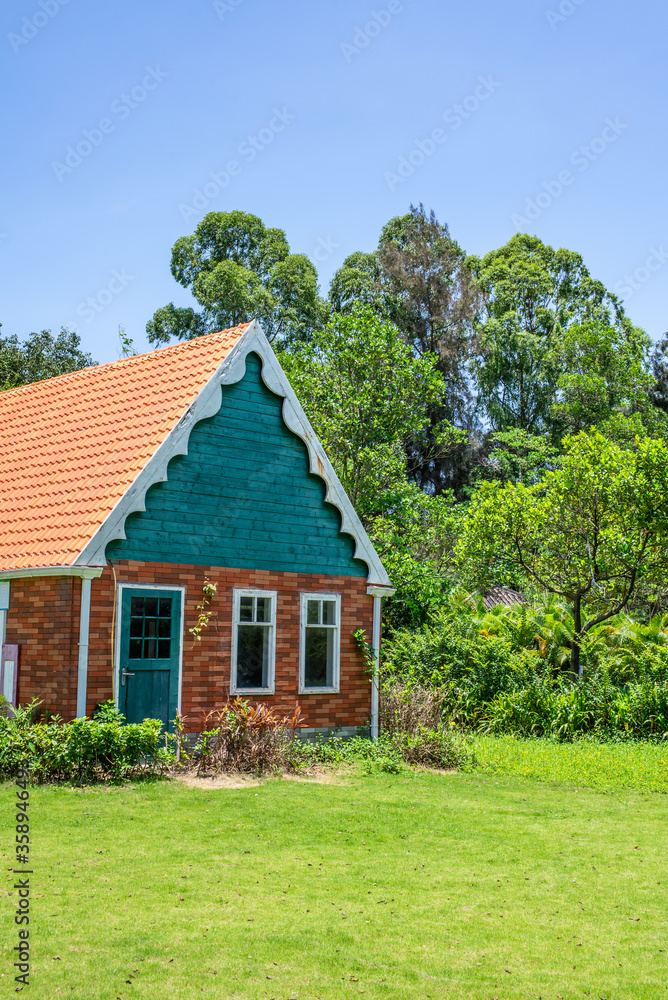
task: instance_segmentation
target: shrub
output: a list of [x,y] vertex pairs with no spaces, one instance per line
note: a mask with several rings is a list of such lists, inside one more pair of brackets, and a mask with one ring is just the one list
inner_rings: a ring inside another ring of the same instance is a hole
[[381,732],[389,734],[404,733],[413,733],[422,729],[435,729],[440,725],[443,715],[444,696],[440,690],[406,683],[399,680],[391,679],[383,684],[380,693],[379,718],[379,728]]
[[294,754],[295,764],[360,764],[366,773],[384,772],[399,773],[409,765],[450,769],[472,767],[475,759],[470,738],[454,731],[453,727],[441,725],[434,729],[417,726],[414,732],[381,733],[376,741],[361,737],[347,739],[336,737],[311,743],[295,743]]
[[232,770],[255,773],[288,768],[291,764],[295,730],[302,720],[300,708],[297,704],[291,716],[281,715],[279,711],[263,704],[252,705],[246,700],[238,698],[217,709],[203,715],[203,731],[195,748],[196,765],[198,775],[207,770],[220,771]]
[[0,717],[0,774],[4,777],[13,777],[20,767],[28,768],[37,781],[56,780],[73,780],[79,782],[101,780],[113,780],[163,772],[173,763],[174,753],[165,746],[161,721],[148,719],[139,724],[123,725],[123,718],[111,702],[93,719],[81,718],[65,724],[57,717],[45,722],[34,722],[40,704],[34,701],[29,705],[18,709],[14,718]]

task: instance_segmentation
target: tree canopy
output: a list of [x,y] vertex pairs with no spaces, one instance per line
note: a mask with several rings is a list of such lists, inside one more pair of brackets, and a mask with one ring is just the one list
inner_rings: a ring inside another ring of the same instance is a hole
[[5,338],[0,337],[0,389],[7,389],[50,378],[96,364],[91,355],[82,351],[80,337],[74,332],[62,328],[55,338],[49,329],[31,333],[22,343],[15,334]]
[[266,227],[258,217],[241,211],[207,213],[191,235],[179,238],[172,248],[171,273],[184,288],[188,288],[201,308],[200,313],[191,307],[176,307],[171,303],[158,309],[145,328],[150,343],[161,344],[173,338],[187,340],[215,330],[231,327],[255,318],[260,321],[269,340],[301,341],[323,325],[329,310],[319,294],[316,268],[305,254],[292,254],[284,230]]
[[475,495],[458,543],[459,560],[482,588],[502,582],[521,587],[528,582],[566,599],[571,604],[575,633],[571,646],[571,671],[580,673],[580,646],[585,633],[625,608],[639,579],[662,576],[668,562],[668,449],[664,442],[649,439],[637,440],[635,450],[623,448],[594,430],[566,440],[566,451],[559,466],[531,486],[520,483],[484,484]]
[[564,249],[555,250],[534,236],[515,234],[506,245],[481,257],[469,257],[467,261],[484,296],[484,304],[476,322],[480,336],[478,353],[472,366],[472,374],[478,391],[479,403],[494,430],[518,429],[533,433],[550,430],[552,407],[563,370],[560,353],[562,337],[573,324],[617,326],[623,323],[625,313],[617,298],[590,275],[580,254]]

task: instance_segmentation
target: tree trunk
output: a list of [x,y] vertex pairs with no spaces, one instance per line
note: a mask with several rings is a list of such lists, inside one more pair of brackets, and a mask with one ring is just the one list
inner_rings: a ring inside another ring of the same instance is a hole
[[579,678],[582,674],[582,667],[580,661],[580,649],[581,629],[582,625],[581,618],[581,594],[574,599],[573,609],[574,631],[573,639],[571,647],[570,670],[574,678]]

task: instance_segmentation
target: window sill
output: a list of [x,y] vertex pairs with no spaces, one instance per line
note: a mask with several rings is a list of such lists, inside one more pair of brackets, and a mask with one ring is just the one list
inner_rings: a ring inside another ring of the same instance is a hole
[[234,687],[230,687],[230,695],[241,696],[270,695],[274,695],[276,691],[272,688],[239,689]]
[[299,688],[299,695],[325,694],[339,694],[341,690],[337,687],[318,687],[314,688]]

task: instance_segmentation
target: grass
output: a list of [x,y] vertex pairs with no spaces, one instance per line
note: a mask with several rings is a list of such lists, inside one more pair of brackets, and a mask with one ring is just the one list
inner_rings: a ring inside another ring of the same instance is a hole
[[668,792],[668,743],[659,744],[639,741],[605,742],[584,739],[571,743],[560,743],[546,739],[524,739],[511,736],[499,737],[475,736],[474,745],[479,771],[495,774],[512,775],[605,790],[628,788],[649,792]]
[[[413,773],[349,776],[331,784],[274,780],[241,788],[190,787],[177,781],[85,789],[42,787],[31,790],[33,856],[32,995],[41,998],[188,1000],[199,996],[226,1000],[350,1000],[354,998],[490,1000],[591,997],[600,1000],[658,1000],[668,996],[665,931],[665,835],[668,798],[631,791],[608,793],[556,786],[514,775]],[[15,894],[12,890],[13,785],[0,786],[1,838],[9,898],[2,914],[0,994],[12,993]]]

